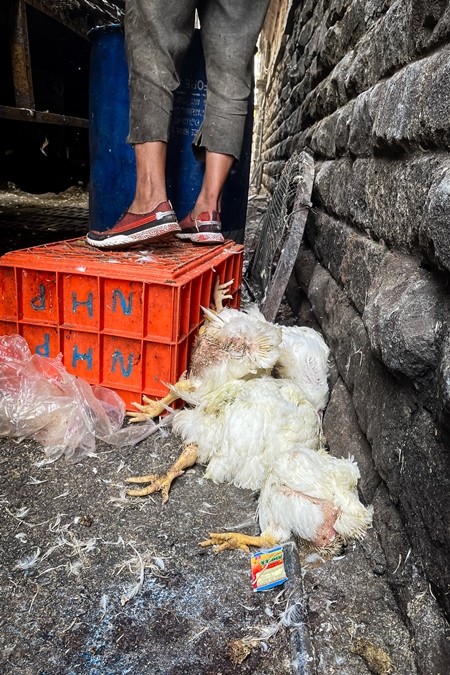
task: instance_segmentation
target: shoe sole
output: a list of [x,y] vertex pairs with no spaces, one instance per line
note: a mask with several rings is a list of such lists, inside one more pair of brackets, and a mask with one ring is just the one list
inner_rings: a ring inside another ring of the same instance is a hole
[[181,240],[188,240],[194,243],[203,244],[215,244],[224,242],[224,236],[220,233],[210,233],[206,232],[204,233],[200,233],[178,234],[174,235]]
[[103,240],[94,240],[89,238],[89,234],[85,236],[87,243],[92,246],[104,250],[110,250],[125,249],[139,244],[150,243],[164,240],[169,238],[174,234],[180,231],[179,223],[175,222],[173,223],[168,223],[157,226],[128,235],[124,234],[119,234]]

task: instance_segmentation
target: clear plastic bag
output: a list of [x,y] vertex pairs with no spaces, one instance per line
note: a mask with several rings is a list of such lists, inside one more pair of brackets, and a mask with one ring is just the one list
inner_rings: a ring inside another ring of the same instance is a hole
[[95,438],[114,445],[134,445],[150,435],[159,427],[151,421],[143,425],[121,428],[125,417],[125,404],[116,393],[101,386],[91,386],[85,381],[67,372],[62,363],[62,357],[48,358],[31,353],[24,338],[18,335],[0,336],[0,436],[14,437],[19,439],[32,438],[42,444],[48,460],[54,461],[64,454],[67,461],[74,463],[95,452]]

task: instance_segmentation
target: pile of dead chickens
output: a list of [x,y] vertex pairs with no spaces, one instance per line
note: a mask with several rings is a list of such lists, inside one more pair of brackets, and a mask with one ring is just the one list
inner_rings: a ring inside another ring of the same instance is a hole
[[358,468],[352,457],[345,459],[334,458],[325,450],[322,429],[322,413],[328,401],[328,347],[317,331],[304,327],[287,327],[270,324],[256,308],[243,312],[221,306],[228,284],[216,285],[215,300],[217,313],[205,309],[207,321],[195,344],[188,376],[171,387],[170,394],[160,403],[147,400],[145,405],[137,405],[141,413],[130,413],[133,422],[157,416],[176,398],[182,398],[189,405],[173,416],[173,431],[182,438],[185,447],[179,459],[166,474],[128,478],[128,482],[150,483],[142,490],[130,490],[128,494],[141,496],[160,490],[167,502],[171,482],[196,462],[207,466],[205,476],[217,483],[228,482],[240,487],[259,491],[258,516],[262,536],[254,537],[232,532],[214,533],[201,545],[217,545],[218,549],[237,548],[248,550],[249,545],[268,547],[297,536],[321,549],[334,550],[343,543],[362,537],[371,524],[372,510],[361,503],[357,494]]

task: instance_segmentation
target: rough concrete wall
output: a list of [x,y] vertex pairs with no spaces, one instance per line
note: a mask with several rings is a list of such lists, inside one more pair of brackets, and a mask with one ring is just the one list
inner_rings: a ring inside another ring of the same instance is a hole
[[[407,622],[419,626],[420,613],[412,620],[412,585],[398,584],[409,548],[408,563],[425,572],[442,608],[450,615],[450,295],[450,3],[446,0],[308,0],[293,4],[288,29],[277,63],[268,78],[263,151],[265,187],[270,193],[286,159],[296,149],[311,148],[317,161],[313,211],[307,225],[306,246],[297,260],[295,281],[306,295],[336,358],[339,374],[328,413],[329,425],[350,415],[336,401],[343,400],[356,411],[357,428],[365,443],[367,498],[378,504],[376,521]],[[401,545],[397,536],[399,524],[404,528]],[[440,673],[439,667],[422,671]]]

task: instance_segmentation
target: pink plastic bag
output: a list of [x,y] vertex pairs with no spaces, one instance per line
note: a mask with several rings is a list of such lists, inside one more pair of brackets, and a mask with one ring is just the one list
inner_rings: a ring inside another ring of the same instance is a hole
[[114,445],[134,445],[148,436],[158,428],[152,421],[142,426],[121,428],[125,414],[125,404],[116,393],[101,386],[91,386],[85,381],[67,372],[62,363],[61,355],[53,359],[31,353],[24,338],[18,335],[0,336],[0,436],[14,437],[19,439],[32,438],[42,444],[48,459],[54,461],[64,454],[67,461],[74,463],[94,452],[96,438]]

